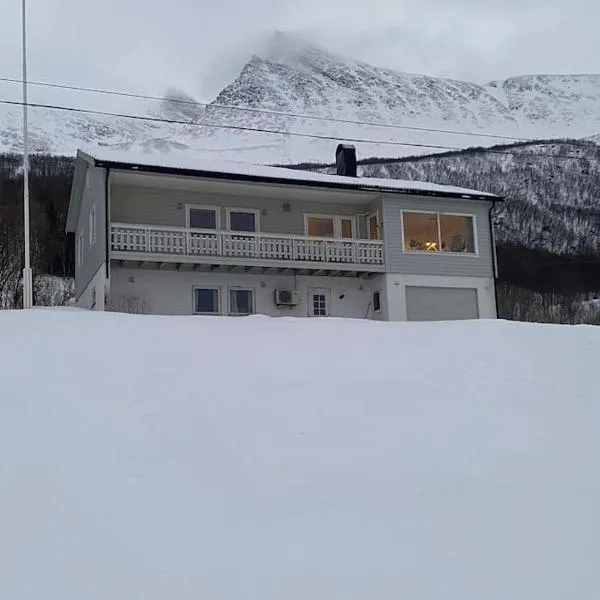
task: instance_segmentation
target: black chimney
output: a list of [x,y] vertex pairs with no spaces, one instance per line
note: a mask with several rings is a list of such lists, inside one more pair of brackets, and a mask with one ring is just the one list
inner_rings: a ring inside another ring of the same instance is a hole
[[337,175],[352,177],[357,177],[356,149],[353,145],[339,144],[336,151],[336,163]]

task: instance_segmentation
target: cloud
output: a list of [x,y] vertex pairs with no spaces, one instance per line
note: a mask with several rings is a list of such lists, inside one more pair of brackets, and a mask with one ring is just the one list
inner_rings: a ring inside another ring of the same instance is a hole
[[[505,0],[500,3],[495,0],[372,0],[359,2],[352,0],[221,0],[209,5],[192,0],[104,0],[100,4],[78,0],[28,0],[30,76],[34,79],[158,94],[173,85],[204,100],[212,100],[223,86],[232,81],[259,42],[278,29],[300,31],[332,50],[388,68],[481,82],[531,72],[600,72],[600,39],[595,30],[600,18],[600,4],[595,0]],[[20,2],[0,0],[0,76],[20,77]],[[2,96],[13,93],[2,87]]]

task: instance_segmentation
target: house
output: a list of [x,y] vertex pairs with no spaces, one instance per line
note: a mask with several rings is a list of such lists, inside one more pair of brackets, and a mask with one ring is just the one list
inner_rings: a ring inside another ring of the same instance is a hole
[[430,320],[496,318],[495,255],[491,211],[500,198],[486,193],[429,183],[357,177],[355,148],[339,145],[337,155],[337,175],[244,164],[206,162],[183,157],[108,151],[78,152],[66,229],[76,235],[76,304],[89,309],[179,315],[244,315],[257,313],[275,316],[327,316],[390,320]]

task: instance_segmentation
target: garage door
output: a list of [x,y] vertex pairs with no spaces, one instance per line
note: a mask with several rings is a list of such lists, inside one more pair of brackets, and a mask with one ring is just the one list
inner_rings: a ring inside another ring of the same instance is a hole
[[460,320],[467,319],[477,319],[479,315],[476,289],[460,288],[426,287],[406,286],[407,320],[412,321]]

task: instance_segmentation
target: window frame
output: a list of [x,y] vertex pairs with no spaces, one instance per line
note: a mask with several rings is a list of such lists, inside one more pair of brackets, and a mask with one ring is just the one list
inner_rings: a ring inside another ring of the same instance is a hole
[[[317,239],[355,240],[359,239],[358,234],[357,220],[356,215],[323,214],[316,213],[304,213],[304,233],[306,237]],[[308,218],[331,219],[333,222],[334,236],[331,238],[327,237],[311,236],[308,231]],[[352,223],[352,230],[353,236],[349,238],[342,238],[342,220],[350,220]]]
[[[185,204],[185,221],[186,229],[192,229],[198,231],[219,231],[221,228],[221,208],[217,206],[204,205],[190,204]],[[191,227],[190,211],[194,209],[208,211],[212,211],[216,214],[215,223],[215,229],[195,228]]]
[[[400,221],[401,231],[401,249],[402,253],[410,255],[432,255],[437,256],[442,255],[447,256],[479,257],[479,247],[477,229],[477,216],[472,213],[468,213],[444,211],[423,210],[417,209],[402,209]],[[432,214],[437,215],[437,222],[438,242],[440,245],[440,250],[433,252],[425,250],[407,250],[405,242],[404,216],[406,213],[411,214]],[[473,234],[474,252],[450,252],[441,250],[441,229],[440,216],[447,216],[466,217],[472,219],[473,229]]]
[[[322,318],[331,316],[331,290],[324,288],[315,288],[317,287],[308,289],[308,316],[311,318]],[[324,296],[325,300],[325,315],[320,315],[314,314],[314,296]]]
[[[245,235],[246,234],[251,235],[256,234],[260,232],[260,210],[253,208],[246,208],[226,207],[226,228],[228,232],[230,232],[241,235]],[[231,213],[233,212],[246,213],[255,215],[255,232],[237,231],[233,231],[231,228]]]
[[90,209],[88,227],[89,225],[89,246],[90,248],[94,246],[96,242],[97,235],[96,231],[97,227],[96,208],[96,205],[97,204],[93,203]]
[[[378,210],[369,213],[366,218],[366,236],[369,241],[380,241],[383,239],[382,232],[381,218],[380,211]],[[370,222],[374,218],[376,220],[377,238],[371,238]]]
[[[229,286],[227,289],[227,316],[238,317],[251,316],[256,314],[256,298],[255,289],[251,287],[239,286]],[[252,312],[248,313],[236,313],[231,311],[231,292],[246,291],[251,293]]]
[[[200,285],[194,285],[192,288],[192,312],[194,315],[209,316],[222,316],[221,303],[221,291],[218,286],[212,287]],[[202,312],[196,310],[196,290],[208,290],[216,292],[216,304],[217,304],[215,312]]]

